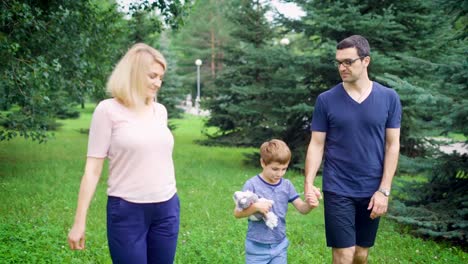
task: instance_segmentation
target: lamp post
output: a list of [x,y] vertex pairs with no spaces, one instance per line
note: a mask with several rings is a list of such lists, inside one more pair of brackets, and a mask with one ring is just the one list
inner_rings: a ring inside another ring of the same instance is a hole
[[198,59],[195,62],[196,67],[197,65],[197,94],[195,102],[197,114],[199,113],[200,97],[200,67],[202,64],[202,60]]
[[280,44],[283,46],[286,46],[290,44],[290,40],[287,38],[283,38],[280,40]]

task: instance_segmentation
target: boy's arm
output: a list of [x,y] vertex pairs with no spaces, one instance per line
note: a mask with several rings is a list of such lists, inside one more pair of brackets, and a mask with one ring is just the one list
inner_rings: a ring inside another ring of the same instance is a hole
[[306,201],[308,196],[312,196],[310,198],[310,200],[315,200],[314,202],[310,204],[304,201],[299,197],[292,202],[292,203],[297,210],[302,214],[307,214],[313,209],[317,207],[318,207],[319,203],[318,200],[312,198],[316,198],[315,195],[316,194],[311,193],[306,195]]
[[272,206],[272,204],[268,202],[258,202],[254,203],[249,207],[243,210],[238,210],[236,207],[234,210],[234,216],[237,218],[242,218],[247,217],[255,213],[259,212],[265,215],[269,212]]

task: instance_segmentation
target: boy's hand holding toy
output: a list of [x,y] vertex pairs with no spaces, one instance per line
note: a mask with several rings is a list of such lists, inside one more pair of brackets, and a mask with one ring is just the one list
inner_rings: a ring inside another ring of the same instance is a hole
[[249,207],[253,204],[255,204],[258,212],[249,216],[250,221],[257,221],[264,220],[266,225],[271,229],[272,229],[278,225],[278,220],[277,215],[270,211],[270,209],[274,202],[270,200],[262,198],[258,198],[258,197],[255,193],[248,191],[244,192],[239,191],[235,192],[233,197],[236,204],[236,210],[242,211]]

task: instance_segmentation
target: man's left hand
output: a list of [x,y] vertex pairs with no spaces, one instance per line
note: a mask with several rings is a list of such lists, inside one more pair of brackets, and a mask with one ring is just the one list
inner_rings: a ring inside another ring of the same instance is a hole
[[383,194],[379,192],[375,192],[370,201],[368,208],[368,210],[372,210],[372,211],[369,218],[374,219],[383,215],[387,212],[388,206],[388,197],[387,197]]

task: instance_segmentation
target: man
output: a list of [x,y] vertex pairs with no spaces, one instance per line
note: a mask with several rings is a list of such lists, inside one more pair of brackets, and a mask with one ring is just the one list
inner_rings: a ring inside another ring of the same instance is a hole
[[[338,42],[335,60],[342,82],[329,90],[319,95],[315,105],[311,127],[312,134],[307,153],[305,168],[305,194],[320,192],[313,184],[316,174],[320,166],[323,154],[325,155],[323,171],[323,184],[325,219],[327,246],[332,247],[333,263],[367,263],[368,251],[374,244],[379,222],[379,217],[386,214],[392,181],[398,162],[401,113],[401,106],[398,95],[395,91],[369,79],[367,70],[371,60],[369,43],[363,36],[354,35]],[[315,199],[309,197],[308,203],[316,203]]]

